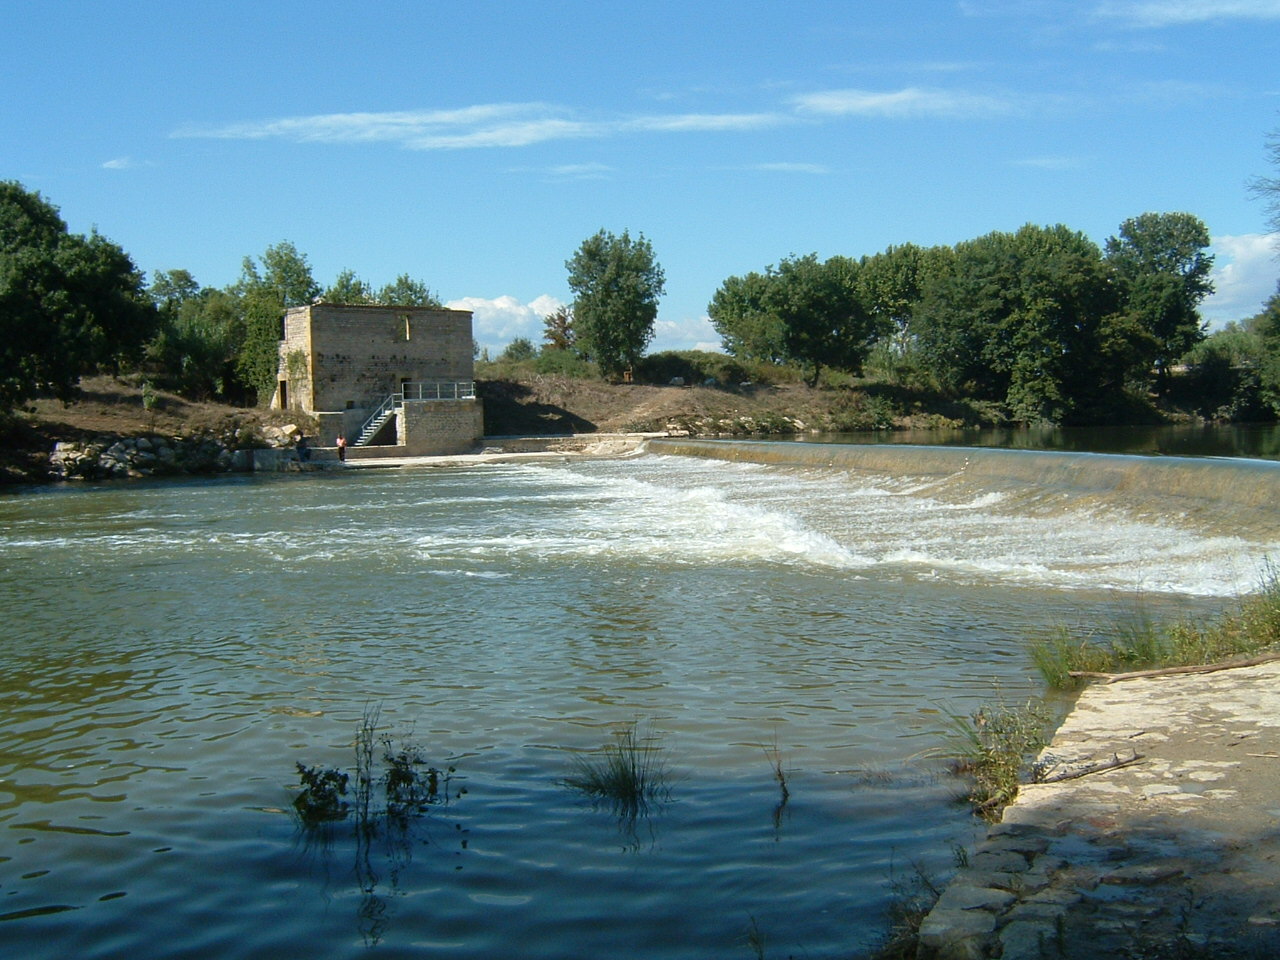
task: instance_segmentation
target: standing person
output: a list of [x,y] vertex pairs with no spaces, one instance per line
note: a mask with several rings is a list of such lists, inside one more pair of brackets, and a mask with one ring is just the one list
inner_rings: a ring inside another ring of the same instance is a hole
[[336,441],[337,452],[340,461],[345,461],[346,457],[347,442],[344,434],[340,432],[337,436]]

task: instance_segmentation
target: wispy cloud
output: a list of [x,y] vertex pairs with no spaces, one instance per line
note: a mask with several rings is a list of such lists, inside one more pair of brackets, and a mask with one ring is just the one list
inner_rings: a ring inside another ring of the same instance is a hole
[[874,91],[859,89],[840,89],[814,92],[797,97],[792,101],[799,112],[810,115],[859,116],[898,118],[931,117],[935,118],[968,119],[1007,115],[1015,111],[1015,106],[1011,101],[990,95],[917,87],[909,87],[894,91]]
[[136,161],[131,156],[123,156],[106,161],[100,165],[102,169],[113,170],[129,170],[149,165],[149,164]]
[[1218,20],[1280,20],[1280,0],[1104,0],[1093,9],[1094,17],[1108,19],[1139,27],[1162,27]]
[[785,122],[785,117],[772,113],[751,113],[747,114],[685,114],[666,116],[648,116],[622,122],[619,129],[666,132],[706,132],[755,130],[775,126]]
[[627,116],[604,119],[582,119],[566,108],[538,102],[477,105],[453,110],[326,114],[217,125],[188,124],[173,132],[173,137],[259,140],[280,139],[296,142],[345,143],[391,142],[410,149],[427,150],[520,147],[551,141],[607,137],[634,132],[716,132],[758,130],[785,122],[785,116],[770,113],[684,114]]
[[187,124],[173,133],[174,138],[283,139],[299,142],[343,143],[391,142],[418,149],[455,149],[473,147],[522,146],[548,140],[592,136],[594,125],[564,116],[564,111],[543,103],[507,103],[478,105],[452,110],[342,113],[283,118],[218,125]]
[[566,164],[553,167],[547,172],[555,179],[570,180],[599,180],[606,179],[615,172],[614,168],[604,164],[591,162],[591,163]]

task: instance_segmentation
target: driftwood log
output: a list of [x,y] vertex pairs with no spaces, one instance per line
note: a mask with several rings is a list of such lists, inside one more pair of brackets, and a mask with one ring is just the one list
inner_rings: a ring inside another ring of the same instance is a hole
[[1079,778],[1103,771],[1124,767],[1145,759],[1145,755],[1135,752],[1127,758],[1120,758],[1117,754],[1113,754],[1112,758],[1091,763],[1077,769],[1063,771],[1059,773],[1038,776],[1033,782],[1043,784],[1056,783]]
[[1187,674],[1204,674],[1224,670],[1258,665],[1280,659],[1280,652],[1272,652],[1267,654],[1244,659],[1222,662],[1214,664],[1183,666],[1151,669],[1122,673],[1109,673],[1089,671],[1069,671],[1067,675],[1077,678],[1097,679],[1109,683],[1138,678]]

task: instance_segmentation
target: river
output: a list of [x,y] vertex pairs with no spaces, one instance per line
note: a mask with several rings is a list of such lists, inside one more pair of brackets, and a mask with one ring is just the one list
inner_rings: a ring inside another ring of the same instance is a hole
[[[751,937],[764,937],[768,956],[849,957],[882,936],[893,883],[921,867],[941,875],[979,831],[934,753],[946,745],[950,716],[1040,692],[1026,642],[1061,626],[1101,633],[1138,620],[1211,614],[1256,583],[1280,536],[1242,505],[1223,515],[1188,510],[1186,491],[1169,501],[1120,489],[1076,495],[1061,476],[1033,496],[996,483],[910,469],[870,471],[785,457],[732,460],[666,451],[633,458],[52,487],[0,498],[0,840],[0,955],[30,958],[526,957],[667,959],[754,956]],[[293,813],[300,764],[352,771],[356,731],[373,711],[393,751],[409,745],[450,777],[443,801],[407,821],[305,828]],[[632,818],[564,786],[577,757],[590,756],[632,726],[662,753],[670,791]],[[783,795],[771,761],[780,761],[789,792]]]

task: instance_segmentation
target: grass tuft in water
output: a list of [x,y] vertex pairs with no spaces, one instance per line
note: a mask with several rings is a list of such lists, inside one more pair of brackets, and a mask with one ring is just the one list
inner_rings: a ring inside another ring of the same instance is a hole
[[971,784],[967,799],[981,816],[992,821],[998,820],[1004,807],[1016,798],[1023,774],[1032,756],[1048,743],[1048,735],[1053,719],[1043,702],[1033,699],[1020,706],[1008,707],[1002,703],[995,706],[984,706],[967,717],[955,715],[950,716],[957,746],[952,761],[955,772],[970,778]]
[[1241,599],[1236,608],[1207,623],[1182,622],[1161,626],[1143,620],[1117,626],[1107,640],[1074,638],[1065,628],[1031,647],[1032,658],[1049,688],[1074,689],[1083,681],[1072,672],[1117,673],[1157,668],[1206,665],[1280,649],[1280,577],[1274,567],[1268,564],[1261,591]]
[[574,773],[562,779],[561,783],[598,801],[610,803],[617,814],[631,818],[646,813],[651,804],[666,802],[670,800],[670,785],[661,738],[650,731],[642,735],[635,722],[615,733],[614,740],[606,744],[599,752],[574,758]]

